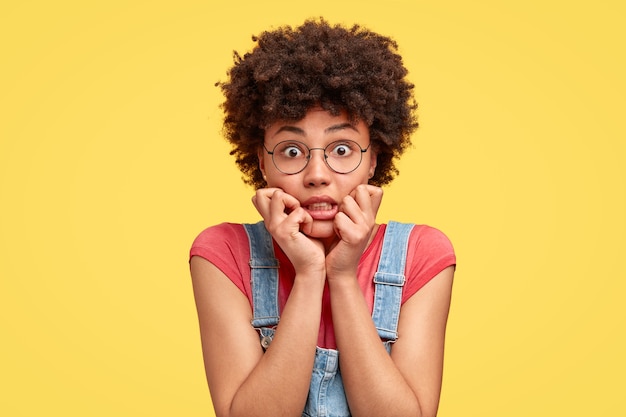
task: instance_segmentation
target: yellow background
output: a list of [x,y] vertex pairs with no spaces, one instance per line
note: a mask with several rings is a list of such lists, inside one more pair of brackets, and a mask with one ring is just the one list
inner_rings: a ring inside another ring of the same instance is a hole
[[379,218],[428,223],[445,231],[455,244],[459,263],[451,313],[440,416],[624,416],[625,343],[626,161],[624,30],[622,1],[370,1],[301,3],[292,1],[115,1],[5,1],[0,8],[0,416],[211,416],[187,263],[189,243],[205,226],[224,221],[250,221],[258,218],[249,201],[252,190],[244,186],[220,134],[219,91],[214,86],[232,63],[232,50],[248,51],[251,35],[265,29],[321,15],[333,22],[360,23],[398,40],[418,96],[421,126],[396,182],[388,187]]

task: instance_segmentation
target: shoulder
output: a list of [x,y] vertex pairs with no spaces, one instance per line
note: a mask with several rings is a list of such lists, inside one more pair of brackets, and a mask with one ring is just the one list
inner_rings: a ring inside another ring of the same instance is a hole
[[434,227],[426,225],[414,225],[409,242],[409,246],[415,251],[428,252],[433,253],[444,252],[454,254],[453,246],[449,238],[440,230]]
[[211,226],[203,230],[195,239],[192,246],[201,245],[208,243],[214,243],[212,239],[219,238],[238,238],[243,234],[245,237],[245,230],[242,224],[236,223],[225,223],[227,222]]
[[405,291],[403,301],[407,300],[433,278],[447,267],[456,265],[456,257],[452,243],[445,233],[434,227],[422,224],[417,224],[412,227],[407,244],[405,273],[406,277]]
[[428,225],[396,222],[390,222],[387,224],[383,224],[381,228],[384,233],[390,230],[391,225],[395,226],[395,230],[403,229],[407,230],[411,229],[408,241],[408,252],[443,252],[454,253],[453,245],[448,237],[440,230],[434,227]]
[[222,223],[204,229],[193,241],[190,252],[190,257],[197,255],[209,260],[217,254],[222,256],[226,253],[237,254],[248,249],[248,239],[243,225],[236,223]]
[[189,259],[197,256],[206,260],[215,266],[234,283],[242,292],[246,292],[246,282],[249,281],[249,268],[248,263],[250,256],[250,252],[247,234],[243,225],[234,223],[222,223],[203,230],[195,239],[190,250]]
[[446,267],[456,264],[456,257],[453,246],[449,238],[440,230],[431,226],[425,225],[415,225],[411,233],[408,245],[407,264],[412,266],[414,271],[419,271],[426,274],[430,278],[438,273]]

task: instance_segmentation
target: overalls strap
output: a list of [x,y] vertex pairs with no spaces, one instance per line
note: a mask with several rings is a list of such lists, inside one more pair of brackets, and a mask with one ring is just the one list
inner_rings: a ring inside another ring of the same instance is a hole
[[402,292],[405,281],[405,266],[409,237],[414,225],[390,221],[386,227],[384,239],[377,272],[374,276],[375,290],[372,318],[382,340],[395,341],[398,337],[397,329],[402,297]]
[[278,271],[279,263],[275,256],[273,246],[272,237],[266,229],[263,221],[253,224],[243,224],[249,239],[250,251],[251,283],[253,303],[253,318],[251,322],[252,326],[258,329],[275,327],[279,321],[278,289],[279,277]]

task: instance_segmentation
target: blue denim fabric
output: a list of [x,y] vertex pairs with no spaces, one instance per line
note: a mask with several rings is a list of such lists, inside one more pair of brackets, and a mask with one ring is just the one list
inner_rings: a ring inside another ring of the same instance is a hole
[[[397,340],[397,328],[402,296],[402,290],[405,280],[404,273],[408,239],[414,225],[394,222],[389,222],[386,229],[378,269],[374,276],[375,290],[372,318],[387,351],[391,352],[391,344]],[[261,344],[265,350],[270,344],[279,320],[278,291],[279,276],[278,271],[279,266],[274,254],[271,235],[266,230],[263,221],[255,224],[243,224],[249,237],[251,258],[250,262],[253,299],[253,315],[252,324],[259,333]],[[337,350],[317,347],[307,402],[302,417],[351,417],[339,369],[339,354]]]
[[351,416],[343,386],[339,365],[339,352],[336,350],[317,347],[316,354],[307,401],[302,416],[307,417],[327,416],[328,417],[347,417]]
[[278,287],[279,283],[278,276],[279,263],[274,254],[272,237],[265,229],[263,222],[252,225],[244,224],[249,240],[251,257],[249,264],[251,268],[251,284],[253,295],[253,315],[252,326],[256,328],[268,327],[272,328],[276,326],[279,320]]
[[[389,222],[386,229],[377,271],[374,275],[375,291],[372,317],[381,339],[394,342],[398,337],[397,329],[402,297],[402,288],[405,282],[405,266],[408,241],[413,225],[395,222]],[[390,347],[389,342],[385,345]]]

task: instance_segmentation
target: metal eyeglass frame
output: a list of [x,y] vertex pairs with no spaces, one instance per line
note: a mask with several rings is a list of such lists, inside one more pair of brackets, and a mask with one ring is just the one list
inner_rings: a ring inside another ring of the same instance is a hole
[[[277,170],[287,175],[294,175],[303,171],[308,165],[311,159],[311,150],[322,150],[324,153],[324,163],[334,172],[340,174],[347,174],[353,172],[361,165],[363,158],[363,154],[368,151],[371,146],[371,141],[366,148],[362,148],[355,140],[345,140],[333,141],[323,148],[318,147],[314,148],[309,148],[304,142],[291,140],[283,141],[276,144],[270,152],[263,142],[263,148],[268,154],[272,156],[272,161]],[[350,142],[355,144],[360,150],[360,159],[358,164],[351,170],[344,172],[339,171],[333,168],[328,162],[328,156],[326,151],[331,145],[344,143],[346,142]],[[274,159],[275,150],[280,145],[286,143],[301,144],[308,152],[306,156],[306,162],[302,168],[295,172],[286,172],[281,170]]]

